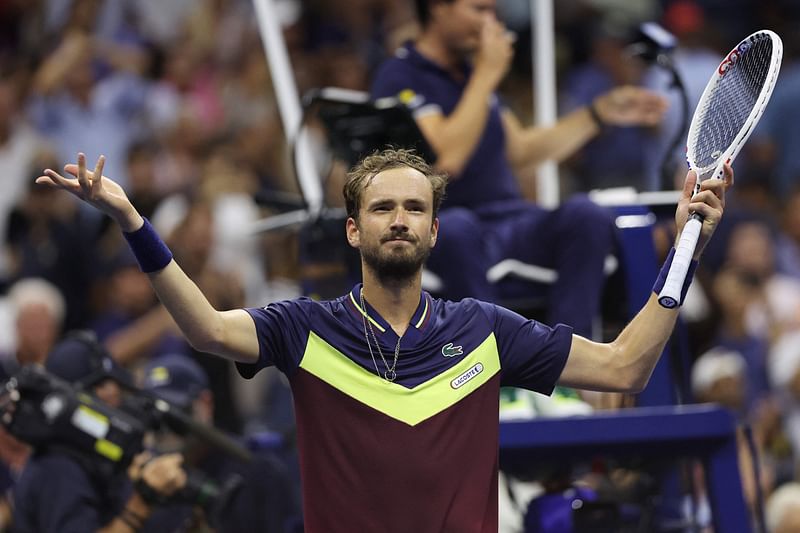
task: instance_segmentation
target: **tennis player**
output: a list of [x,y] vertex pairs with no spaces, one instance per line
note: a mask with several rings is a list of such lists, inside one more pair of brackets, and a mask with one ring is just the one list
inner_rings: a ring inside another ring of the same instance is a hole
[[[344,192],[347,209],[346,238],[361,254],[363,281],[337,300],[320,302],[304,298],[270,304],[263,308],[217,311],[181,269],[148,221],[140,216],[119,185],[102,175],[103,157],[90,172],[83,154],[65,169],[69,179],[49,169],[36,182],[63,188],[112,217],[120,226],[143,271],[147,272],[157,294],[195,349],[235,360],[242,376],[251,377],[263,367],[275,365],[290,379],[294,397],[303,487],[306,532],[496,532],[498,527],[498,402],[500,386],[520,386],[548,395],[556,384],[603,391],[639,392],[646,384],[677,318],[678,310],[661,307],[654,295],[615,341],[603,345],[574,334],[568,325],[547,326],[524,318],[498,306],[473,299],[453,302],[434,299],[421,290],[421,269],[440,232],[437,211],[445,193],[445,179],[409,150],[389,150],[366,157],[349,173]],[[690,200],[696,176],[690,172],[675,216],[680,230],[692,210],[705,216],[696,258],[722,218],[725,191],[734,179],[729,167],[724,180],[706,180],[700,193]],[[666,264],[654,288],[657,293],[670,263]]]

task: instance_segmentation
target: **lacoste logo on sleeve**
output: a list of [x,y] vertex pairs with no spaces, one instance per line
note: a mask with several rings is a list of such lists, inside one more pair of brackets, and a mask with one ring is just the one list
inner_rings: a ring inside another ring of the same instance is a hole
[[463,350],[462,346],[454,346],[452,342],[443,346],[441,350],[443,356],[448,357],[452,357],[458,355],[463,355]]

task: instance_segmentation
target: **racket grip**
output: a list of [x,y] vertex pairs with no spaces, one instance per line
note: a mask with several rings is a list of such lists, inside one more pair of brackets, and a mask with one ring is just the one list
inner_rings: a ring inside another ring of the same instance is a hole
[[663,307],[670,308],[676,307],[680,304],[682,288],[697,244],[702,226],[702,217],[693,214],[687,222],[684,227],[674,255],[672,263],[663,288],[658,296],[658,301]]

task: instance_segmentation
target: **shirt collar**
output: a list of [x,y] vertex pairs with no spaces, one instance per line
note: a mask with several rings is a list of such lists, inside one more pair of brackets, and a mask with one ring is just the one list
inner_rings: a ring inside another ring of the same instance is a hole
[[[361,296],[362,284],[360,283],[353,287],[347,298],[352,306],[353,312],[360,317],[366,317],[374,327],[378,329],[382,334],[392,330],[391,327],[369,303],[365,301],[365,309],[361,307]],[[432,304],[430,295],[423,290],[420,295],[420,300],[416,310],[408,323],[416,329],[421,329],[428,323],[431,313]]]

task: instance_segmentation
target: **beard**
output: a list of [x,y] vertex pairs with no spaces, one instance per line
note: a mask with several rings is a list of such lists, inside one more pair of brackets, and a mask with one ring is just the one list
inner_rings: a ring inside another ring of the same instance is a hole
[[[418,239],[414,239],[408,235],[393,235],[382,238],[376,246],[362,246],[360,252],[365,265],[369,268],[382,283],[389,285],[398,285],[411,282],[421,269],[430,254],[431,247],[423,245]],[[403,239],[414,246],[409,247],[404,246],[402,250],[388,249],[383,245],[390,240],[398,238]]]

